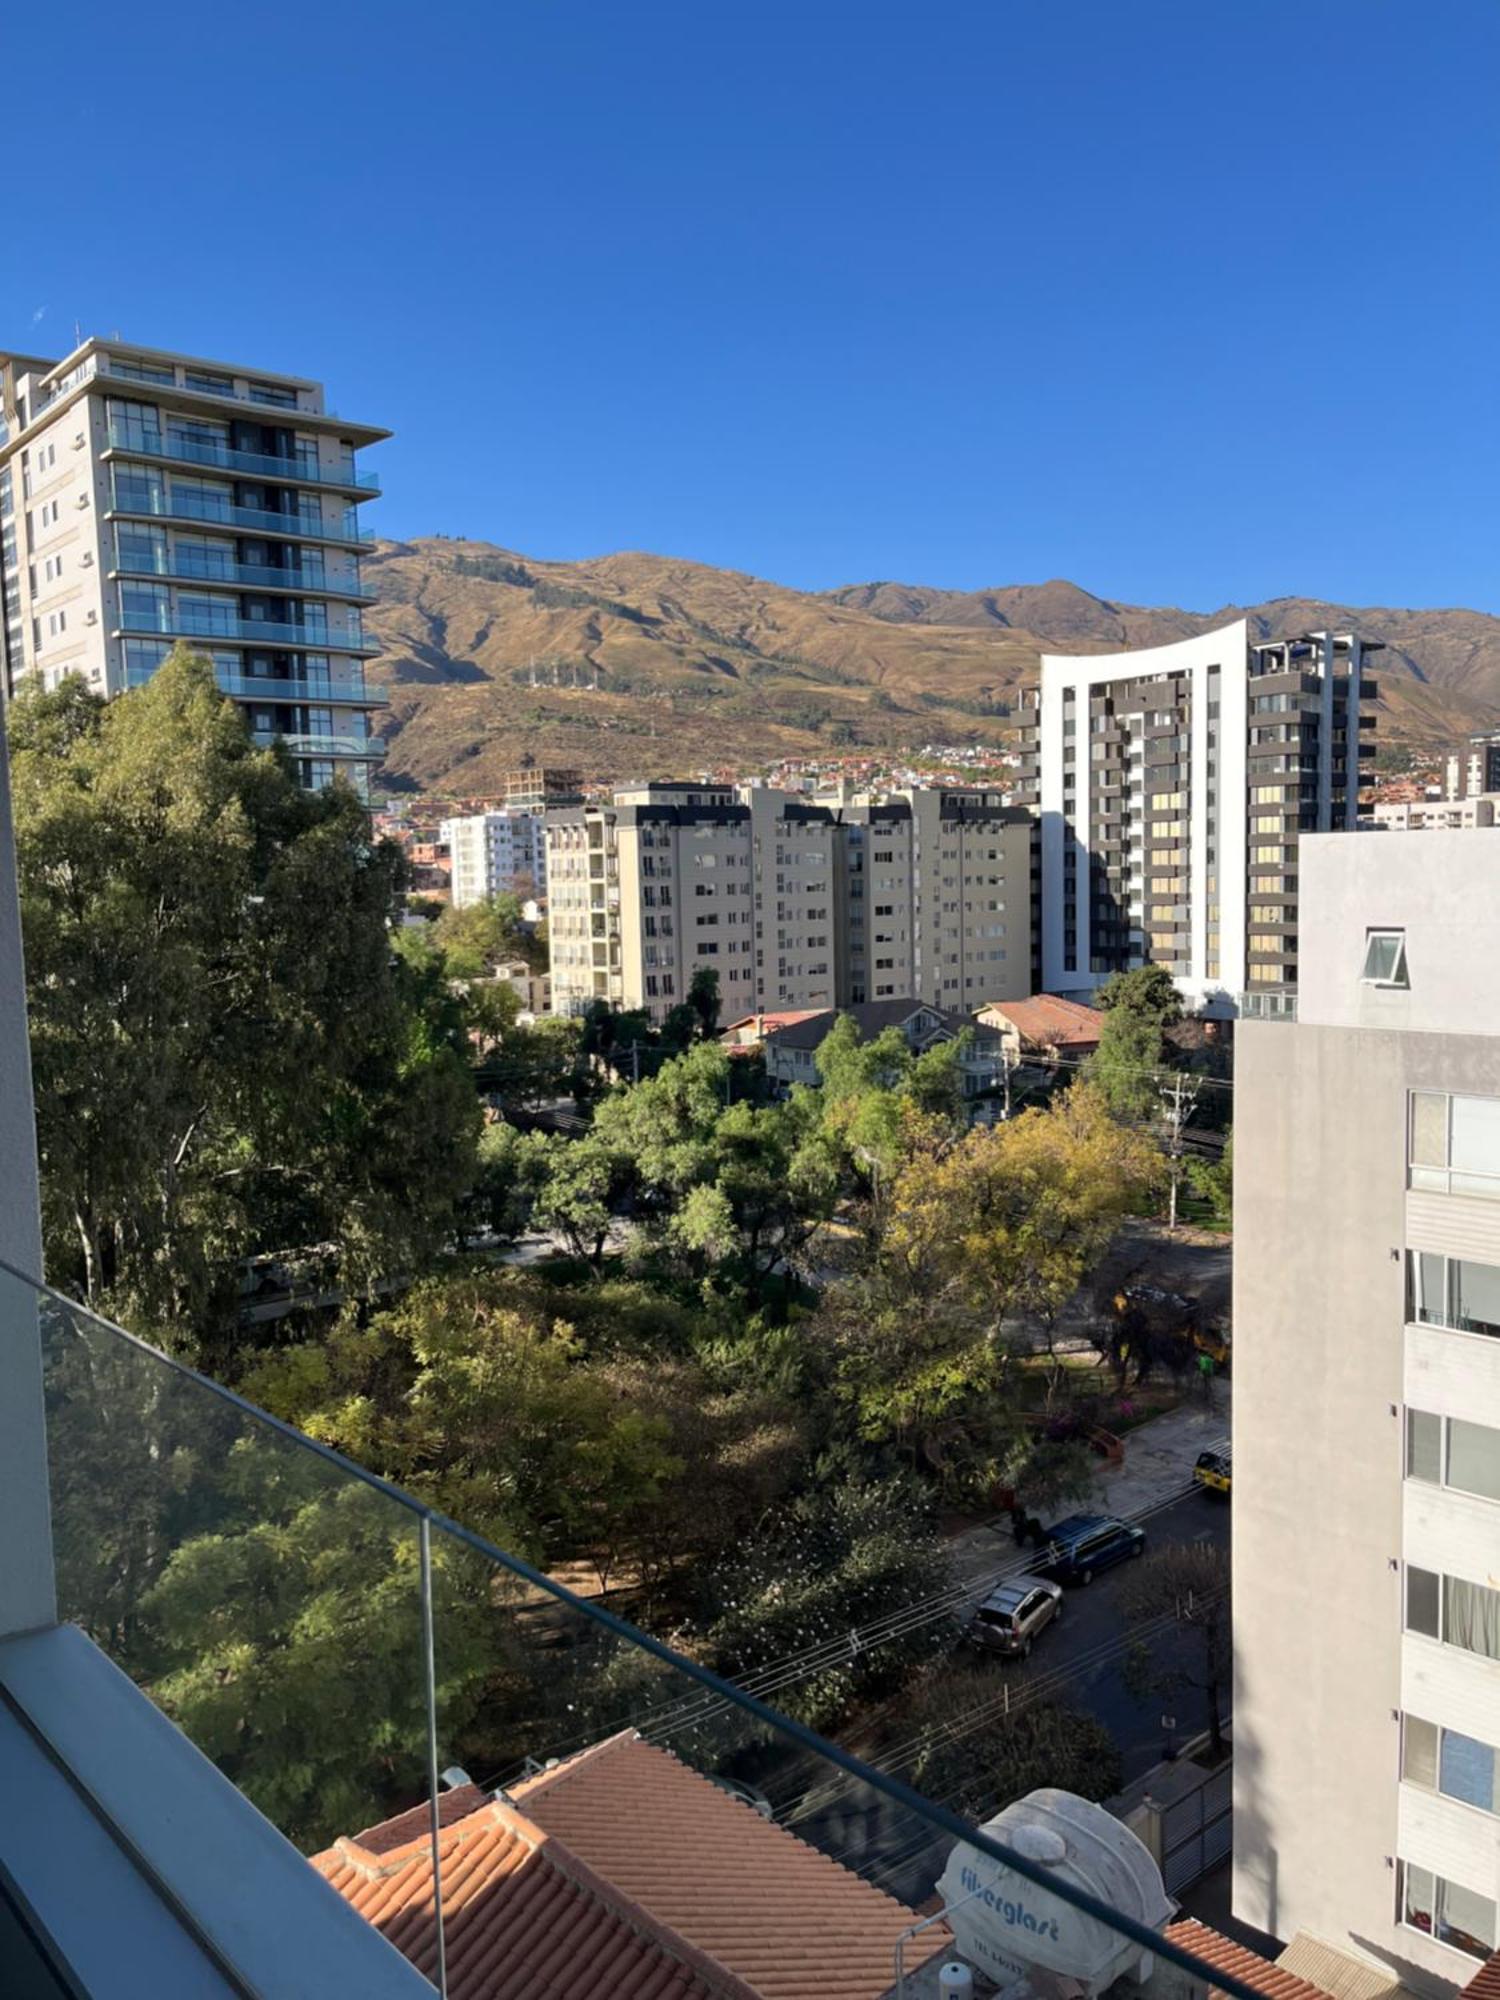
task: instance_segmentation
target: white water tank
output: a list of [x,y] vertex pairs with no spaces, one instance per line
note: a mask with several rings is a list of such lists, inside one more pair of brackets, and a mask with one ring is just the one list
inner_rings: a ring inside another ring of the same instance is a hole
[[[1058,1895],[964,1842],[953,1848],[939,1886],[951,1930],[963,1955],[1003,1986],[1041,1967],[1081,1994],[1099,1995],[1125,1971],[1142,1981],[1150,1972],[1150,1955],[1104,1922],[1086,1915]],[[1156,1864],[1140,1839],[1103,1807],[1057,1789],[1042,1789],[1012,1803],[983,1826],[981,1832],[1067,1883],[1156,1931],[1173,1911]]]
[[973,2000],[974,1990],[974,1977],[970,1966],[958,1961],[948,1961],[940,1967],[938,1975],[938,1990],[942,2000]]

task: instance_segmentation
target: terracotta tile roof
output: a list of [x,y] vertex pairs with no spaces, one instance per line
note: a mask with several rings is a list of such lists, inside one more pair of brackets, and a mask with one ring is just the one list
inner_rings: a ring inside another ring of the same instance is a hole
[[[746,1981],[765,2000],[870,2000],[893,1984],[895,1940],[916,1920],[913,1912],[709,1782],[671,1755],[626,1732],[527,1782],[514,1794],[526,1812],[619,1890]],[[951,1942],[939,1928],[923,1937],[922,1961]]]
[[[721,1980],[689,1950],[653,1932],[561,1847],[520,1815],[496,1803],[445,1829],[440,1838],[447,1989],[451,2000],[572,2000],[583,1991],[641,2000],[754,2000],[739,1982]],[[436,1942],[430,1844],[425,1837],[393,1849],[369,1850],[345,1839],[312,1861],[338,1891],[430,1980],[436,1977]]]
[[1270,2000],[1331,2000],[1326,1991],[1193,1919],[1183,1917],[1166,1926],[1166,1937],[1213,1967],[1250,1986]]
[[[384,1854],[428,1834],[430,1825],[430,1808],[427,1800],[405,1813],[361,1831],[352,1837],[353,1842],[368,1853]],[[446,1827],[488,1804],[490,1795],[477,1786],[470,1784],[441,1794],[438,1801],[440,1825]]]
[[[527,1781],[446,1827],[440,1839],[450,2000],[492,2000],[596,1992],[625,2000],[732,1996],[734,2000],[877,2000],[893,1983],[895,1942],[916,1915],[663,1751],[626,1731]],[[423,1971],[433,1971],[431,1866],[425,1834],[392,1847],[389,1836],[414,1820],[408,1813],[314,1858],[314,1866]],[[924,1935],[910,1969],[952,1946],[941,1927]]]
[[1074,1043],[1097,1044],[1105,1015],[1100,1011],[1055,995],[1039,994],[1028,998],[994,1003],[978,1011],[1002,1017],[1013,1025],[1023,1040],[1039,1046],[1063,1048]]
[[1491,1955],[1461,1990],[1458,2000],[1500,2000],[1500,1952]]

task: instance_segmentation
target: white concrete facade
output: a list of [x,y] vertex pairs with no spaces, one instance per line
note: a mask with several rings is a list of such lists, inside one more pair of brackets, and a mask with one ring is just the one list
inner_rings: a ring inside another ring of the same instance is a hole
[[[1242,620],[1208,634],[1152,649],[1100,657],[1044,655],[1041,662],[1040,777],[1042,900],[1042,989],[1051,992],[1092,991],[1107,975],[1091,967],[1091,920],[1086,893],[1079,896],[1076,951],[1066,950],[1064,919],[1064,856],[1069,838],[1075,843],[1080,880],[1086,876],[1090,857],[1091,786],[1095,760],[1087,754],[1090,697],[1095,689],[1162,675],[1177,707],[1179,683],[1189,692],[1182,718],[1190,738],[1187,766],[1191,953],[1187,971],[1177,976],[1185,997],[1200,1005],[1238,994],[1245,986],[1245,818],[1239,807],[1246,789],[1247,626]],[[1219,688],[1217,799],[1236,806],[1220,814],[1211,804],[1208,777],[1210,675]],[[1219,954],[1216,968],[1210,971],[1209,940],[1211,898],[1208,861],[1211,828],[1217,836]],[[1133,787],[1128,810],[1140,846],[1147,814],[1144,783]],[[1076,736],[1065,738],[1063,710],[1067,691],[1074,695]],[[1131,908],[1143,937],[1147,928],[1143,882],[1140,906]],[[1075,790],[1065,794],[1070,742]]]
[[1033,731],[1023,727],[1023,786],[1040,812],[1041,988],[1083,999],[1114,972],[1153,962],[1168,969],[1191,1007],[1216,1014],[1280,1014],[1294,1007],[1298,976],[1297,843],[1303,833],[1356,828],[1373,723],[1360,708],[1377,690],[1364,676],[1364,658],[1378,648],[1352,634],[1323,632],[1252,644],[1243,619],[1212,632],[1138,652],[1088,657],[1043,655]]
[[543,814],[509,809],[450,818],[439,823],[438,839],[450,849],[452,905],[460,907],[487,900],[502,892],[519,890],[526,896],[546,894],[546,852]]
[[1235,1914],[1283,1939],[1302,1929],[1358,1952],[1421,1992],[1450,1992],[1500,1939],[1500,1008],[1500,906],[1488,836],[1470,831],[1310,839],[1302,842],[1302,973],[1296,1023],[1243,1022],[1237,1032],[1235,1338]]

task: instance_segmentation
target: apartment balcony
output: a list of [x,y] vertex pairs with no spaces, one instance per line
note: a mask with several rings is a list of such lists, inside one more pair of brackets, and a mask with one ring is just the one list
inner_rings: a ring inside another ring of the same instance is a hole
[[1235,997],[1238,1015],[1243,1019],[1295,1023],[1297,1019],[1297,992],[1270,988],[1261,990],[1248,990]]
[[250,619],[230,618],[209,620],[193,614],[193,610],[167,607],[159,611],[122,611],[115,634],[149,635],[188,640],[223,641],[273,650],[286,648],[369,657],[379,652],[379,645],[366,637],[295,624]]
[[169,579],[192,585],[246,588],[283,596],[316,596],[363,603],[376,601],[375,589],[359,581],[338,580],[302,571],[263,565],[231,563],[212,568],[189,555],[171,551],[148,558],[117,555],[107,574],[112,580],[123,575]]
[[295,757],[325,760],[329,759],[377,762],[385,754],[386,744],[382,738],[344,735],[315,735],[288,733],[273,729],[254,729],[251,733],[253,741],[262,748],[279,744]]
[[[388,705],[388,696],[356,677],[243,675],[216,668],[215,679],[222,691],[236,700],[255,704],[345,706],[366,710]],[[154,676],[155,668],[127,668],[126,685],[132,688],[144,685]]]
[[325,467],[310,460],[244,451],[213,442],[171,437],[135,425],[116,421],[108,425],[108,442],[101,454],[104,459],[138,458],[199,469],[221,470],[242,478],[282,485],[304,485],[329,488],[361,498],[375,496],[380,490],[379,476],[358,468],[351,459],[336,467]]
[[204,500],[193,494],[152,493],[137,499],[110,497],[103,511],[105,519],[143,519],[167,525],[179,524],[192,528],[209,527],[242,530],[259,538],[319,544],[370,553],[377,545],[351,520],[333,526],[323,521],[313,522],[296,515]]

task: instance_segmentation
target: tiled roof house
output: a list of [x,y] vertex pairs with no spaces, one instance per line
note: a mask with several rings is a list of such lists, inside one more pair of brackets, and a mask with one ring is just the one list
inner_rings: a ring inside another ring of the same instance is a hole
[[[440,1852],[449,2000],[575,2000],[580,1992],[636,2000],[877,2000],[893,1987],[895,1944],[917,1915],[655,1746],[626,1731],[524,1782],[502,1798],[470,1788],[444,1795]],[[312,1861],[339,1892],[425,1973],[436,1972],[432,1869],[425,1806],[338,1843]],[[907,1971],[952,1947],[947,1933],[936,1927],[913,1946]]]

